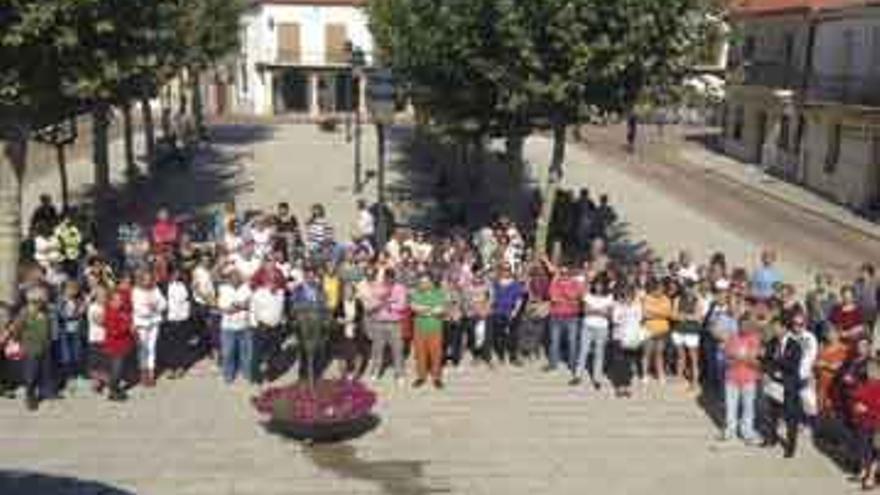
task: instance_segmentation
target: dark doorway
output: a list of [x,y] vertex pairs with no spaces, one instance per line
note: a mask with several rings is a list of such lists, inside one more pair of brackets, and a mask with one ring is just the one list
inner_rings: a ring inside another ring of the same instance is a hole
[[305,74],[294,69],[286,69],[275,75],[275,90],[274,109],[275,113],[300,112],[304,112],[308,111],[308,81]]

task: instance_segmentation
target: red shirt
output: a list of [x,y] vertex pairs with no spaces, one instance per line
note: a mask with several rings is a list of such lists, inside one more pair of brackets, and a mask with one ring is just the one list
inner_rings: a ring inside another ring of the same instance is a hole
[[251,281],[251,285],[253,288],[266,287],[273,291],[280,290],[284,290],[285,286],[285,279],[283,273],[275,265],[268,267],[262,265],[254,275]]
[[[844,309],[842,305],[837,305],[833,310],[829,318],[832,324],[840,331],[847,331],[859,325],[863,324],[863,316],[859,307],[854,305],[849,309]],[[842,339],[850,344],[861,336],[844,336]]]
[[574,278],[568,277],[556,277],[551,282],[549,288],[549,296],[551,301],[550,308],[551,317],[558,318],[571,318],[579,316],[580,310],[580,304],[585,292],[584,284]]
[[760,334],[756,332],[740,332],[733,335],[726,341],[724,349],[727,360],[727,370],[725,374],[727,382],[739,387],[756,383],[760,376],[759,366],[756,361],[761,345]]
[[157,247],[164,248],[170,247],[176,244],[178,239],[179,231],[177,224],[173,221],[169,220],[163,221],[156,221],[152,228],[152,241]]
[[866,410],[860,412],[853,408],[853,417],[857,425],[866,429],[875,429],[880,427],[880,380],[871,380],[859,386],[855,391],[853,395],[853,405],[860,404],[865,406]]
[[104,324],[106,333],[103,346],[105,353],[111,357],[124,357],[130,352],[134,346],[134,340],[132,332],[132,315],[124,306],[118,307],[109,304],[105,307]]

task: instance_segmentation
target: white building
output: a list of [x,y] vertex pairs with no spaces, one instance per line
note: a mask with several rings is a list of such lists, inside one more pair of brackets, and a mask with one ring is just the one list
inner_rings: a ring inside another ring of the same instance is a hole
[[352,71],[350,63],[350,46],[364,51],[366,65],[372,65],[373,44],[364,7],[366,0],[256,0],[252,9],[244,18],[242,24],[242,49],[237,61],[233,99],[236,111],[260,115],[298,113],[312,118],[359,109],[365,111],[365,78]]

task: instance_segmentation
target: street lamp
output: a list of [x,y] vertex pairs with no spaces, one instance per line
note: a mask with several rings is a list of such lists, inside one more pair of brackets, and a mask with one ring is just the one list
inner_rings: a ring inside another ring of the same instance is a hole
[[362,183],[361,179],[362,171],[361,144],[362,139],[361,118],[359,109],[361,101],[358,101],[358,105],[353,104],[354,82],[356,77],[360,84],[364,73],[363,69],[366,64],[364,51],[359,47],[350,42],[346,44],[349,54],[349,64],[350,70],[349,85],[347,96],[349,111],[354,113],[355,126],[354,135],[354,184],[353,189],[356,195],[362,191]]

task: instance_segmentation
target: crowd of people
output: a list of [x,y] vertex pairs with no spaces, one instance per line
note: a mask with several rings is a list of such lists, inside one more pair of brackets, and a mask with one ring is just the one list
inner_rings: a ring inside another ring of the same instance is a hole
[[[150,226],[123,221],[111,246],[98,247],[68,213],[58,214],[47,197],[32,217],[32,247],[22,269],[19,300],[3,305],[0,374],[8,391],[23,385],[26,408],[36,410],[41,401],[89,387],[120,402],[132,386],[155,387],[158,377],[180,378],[193,366],[216,364],[224,381],[266,382],[278,377],[280,357],[296,348],[298,318],[307,313],[330,323],[316,360],[300,360],[300,372],[335,373],[346,379],[382,380],[389,373],[399,385],[445,387],[444,370],[467,364],[495,367],[539,362],[546,373],[559,373],[571,387],[609,388],[623,400],[648,383],[683,385],[723,404],[725,413],[719,440],[782,448],[785,457],[795,456],[799,432],[829,418],[844,423],[853,436],[861,466],[858,480],[869,489],[877,477],[874,437],[880,418],[880,387],[872,373],[880,281],[869,263],[851,280],[838,283],[823,273],[803,295],[783,278],[772,250],[764,250],[756,267],[732,267],[722,252],[701,263],[686,251],[667,261],[647,250],[632,252],[612,250],[608,239],[617,216],[605,196],[596,204],[585,189],[578,197],[565,193],[555,209],[551,237],[558,247],[550,256],[530,250],[531,231],[500,215],[482,228],[433,232],[376,221],[381,210],[358,201],[351,239],[339,239],[320,204],[301,223],[285,202],[270,211],[239,211],[232,202],[218,212],[210,227],[194,234],[186,221],[161,208]],[[406,364],[411,355],[415,364],[412,374]]]

